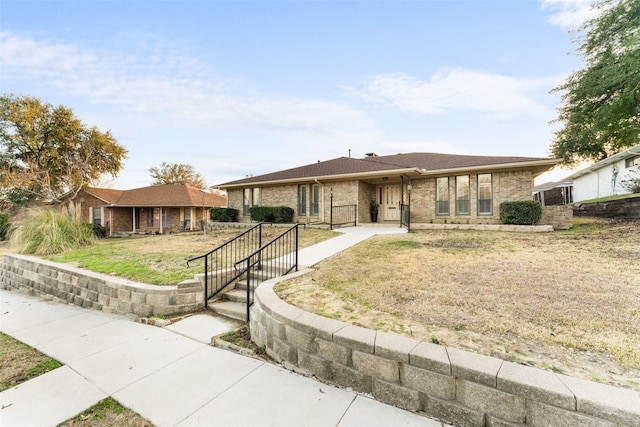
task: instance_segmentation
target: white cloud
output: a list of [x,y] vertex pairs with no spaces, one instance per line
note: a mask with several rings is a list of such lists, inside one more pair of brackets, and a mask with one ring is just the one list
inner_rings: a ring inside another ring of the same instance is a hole
[[551,13],[548,18],[548,22],[556,26],[567,29],[575,29],[579,28],[587,21],[595,17],[597,13],[591,8],[596,0],[541,0],[541,6],[543,10],[549,10]]
[[550,79],[523,79],[497,74],[484,73],[458,68],[440,71],[424,80],[405,74],[388,74],[373,76],[366,80],[364,89],[348,89],[352,94],[356,94],[366,101],[394,107],[402,111],[420,114],[435,114],[456,111],[478,112],[494,116],[506,116],[539,114],[546,108],[534,101],[530,94],[535,89],[554,84]]
[[245,82],[224,78],[211,71],[211,65],[189,54],[188,49],[170,42],[142,37],[136,46],[127,46],[128,54],[119,54],[112,51],[84,51],[76,45],[52,43],[2,31],[0,35],[0,60],[3,80],[19,80],[43,86],[53,86],[90,99],[96,104],[107,104],[119,106],[127,112],[140,115],[139,120],[150,123],[212,130],[240,128],[271,132],[288,130],[295,131],[350,133],[376,132],[374,123],[363,113],[347,105],[320,99],[271,99],[254,94]]

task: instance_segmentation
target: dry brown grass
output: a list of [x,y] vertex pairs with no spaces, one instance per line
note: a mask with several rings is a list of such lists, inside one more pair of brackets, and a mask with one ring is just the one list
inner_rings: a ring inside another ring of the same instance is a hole
[[593,380],[640,390],[640,222],[599,222],[577,220],[573,230],[543,234],[466,231],[423,231],[401,236],[378,236],[320,264],[312,274],[282,284],[276,290],[285,300],[306,310],[374,329],[389,331]]

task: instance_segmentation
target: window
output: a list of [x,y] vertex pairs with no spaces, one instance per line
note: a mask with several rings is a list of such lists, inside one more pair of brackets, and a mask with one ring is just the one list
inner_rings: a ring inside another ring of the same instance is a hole
[[243,191],[243,215],[245,215],[246,216],[250,214],[249,207],[250,209],[251,195],[251,189],[247,188],[246,187]]
[[310,189],[311,191],[311,215],[318,215],[319,213],[319,185],[317,184],[312,184]]
[[147,226],[150,227],[159,227],[160,221],[160,209],[158,208],[153,208],[148,210]]
[[92,220],[93,224],[103,225],[102,224],[102,208],[98,207],[94,207],[93,209],[92,207]]
[[478,174],[478,215],[492,215],[492,174]]
[[260,204],[260,188],[254,188],[252,191],[252,206],[259,206]]
[[449,177],[441,177],[436,179],[436,215],[449,215]]
[[162,215],[162,227],[165,228],[171,228],[172,226],[172,209],[161,209]]
[[190,229],[191,227],[191,208],[184,208],[184,222],[183,227],[186,229]]
[[626,168],[630,168],[636,166],[640,166],[640,156],[634,156],[636,157],[629,158],[625,160],[625,166]]
[[306,200],[307,194],[306,185],[302,184],[298,186],[298,215],[301,216],[306,216]]
[[456,176],[456,214],[461,215],[470,215],[470,200],[469,175],[463,176]]

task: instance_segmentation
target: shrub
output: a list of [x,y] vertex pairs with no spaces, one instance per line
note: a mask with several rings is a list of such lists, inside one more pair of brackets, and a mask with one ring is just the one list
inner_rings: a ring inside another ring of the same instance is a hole
[[284,206],[275,207],[263,206],[255,206],[250,208],[250,216],[252,221],[261,222],[284,223],[293,223],[294,209]]
[[631,193],[640,193],[640,170],[633,170],[633,169],[629,171],[629,176],[622,180],[621,181],[621,186]]
[[89,245],[95,241],[92,225],[80,222],[52,209],[32,210],[23,222],[12,231],[10,238],[12,246],[20,253],[38,255],[49,255]]
[[10,227],[9,218],[8,214],[0,214],[0,241],[2,241],[6,240],[8,232]]
[[223,222],[237,222],[238,220],[239,213],[238,209],[228,208],[212,208],[210,211],[210,218],[212,221]]
[[84,225],[87,226],[91,231],[95,237],[100,238],[105,238],[106,236],[106,229],[102,225],[94,223],[93,224],[87,223]]
[[542,209],[540,203],[536,201],[515,201],[511,202],[503,202],[500,206],[500,219],[504,224],[527,225],[532,225],[539,221],[542,215]]

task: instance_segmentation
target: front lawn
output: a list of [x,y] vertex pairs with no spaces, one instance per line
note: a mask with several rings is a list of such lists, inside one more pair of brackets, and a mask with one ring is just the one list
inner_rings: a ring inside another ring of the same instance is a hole
[[640,390],[640,223],[577,220],[572,230],[549,233],[517,233],[453,230],[447,231],[420,231],[405,235],[378,236],[321,263],[313,273],[278,285],[275,291],[286,301],[311,312],[374,329],[388,331],[559,372]]
[[[138,282],[160,285],[174,285],[184,280],[193,278],[195,274],[202,273],[202,261],[193,262],[188,268],[186,264],[187,259],[206,253],[228,240],[240,234],[245,229],[232,229],[208,232],[206,238],[201,234],[185,233],[170,235],[151,235],[142,237],[102,239],[92,246],[55,255],[43,257],[52,261],[70,264],[96,272],[114,275]],[[331,231],[299,227],[299,248],[306,247],[335,236],[338,233]],[[263,242],[267,242],[286,230],[280,227],[263,227]]]

